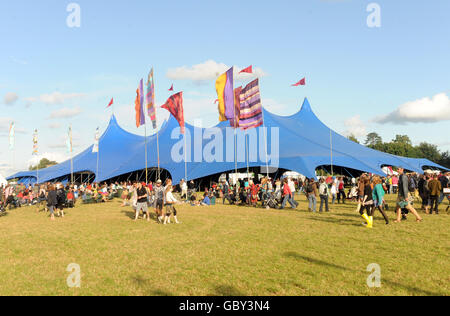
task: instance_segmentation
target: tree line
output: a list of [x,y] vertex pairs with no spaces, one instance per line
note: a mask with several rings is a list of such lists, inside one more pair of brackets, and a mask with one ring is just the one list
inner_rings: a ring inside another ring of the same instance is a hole
[[[387,153],[400,156],[412,158],[425,158],[450,169],[450,151],[441,152],[437,146],[426,142],[421,142],[418,146],[413,146],[410,138],[406,135],[396,135],[394,139],[389,142],[383,142],[382,137],[375,132],[371,132],[366,137],[364,145],[370,148]],[[353,135],[351,135],[347,138],[359,144],[358,139]]]

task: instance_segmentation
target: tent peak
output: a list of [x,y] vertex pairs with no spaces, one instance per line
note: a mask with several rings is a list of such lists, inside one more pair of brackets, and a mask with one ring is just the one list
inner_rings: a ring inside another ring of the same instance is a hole
[[300,112],[308,111],[312,112],[312,110],[309,102],[307,98],[305,97],[303,104],[301,108]]

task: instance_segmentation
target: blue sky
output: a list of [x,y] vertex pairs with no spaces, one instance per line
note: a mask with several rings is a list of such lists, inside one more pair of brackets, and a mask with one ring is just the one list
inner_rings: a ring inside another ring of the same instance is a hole
[[[40,153],[54,159],[61,160],[67,157],[64,141],[68,126],[72,125],[76,153],[91,145],[96,127],[105,128],[112,110],[104,110],[111,97],[115,100],[114,110],[121,125],[131,132],[143,134],[143,129],[136,129],[133,121],[135,92],[139,79],[146,76],[151,67],[155,68],[157,103],[162,105],[169,95],[168,89],[173,82],[176,90],[184,90],[186,119],[189,123],[202,118],[204,125],[212,125],[217,122],[214,81],[203,65],[246,67],[251,64],[260,71],[263,106],[281,116],[297,112],[304,98],[308,97],[314,111],[324,123],[341,133],[355,133],[362,141],[366,132],[377,131],[386,141],[394,138],[395,134],[408,134],[415,143],[426,141],[437,144],[441,150],[450,150],[449,96],[450,92],[450,4],[449,0],[417,1],[312,0],[308,1],[171,1],[75,1],[81,8],[81,28],[69,28],[66,22],[68,1],[54,0],[28,1],[0,2],[0,149],[0,174],[10,174],[15,170],[29,167],[31,156],[33,128],[38,128],[40,135]],[[367,24],[367,5],[374,2],[381,7],[381,28],[370,28]],[[8,148],[7,130],[11,119],[17,123],[15,162]],[[307,86],[294,88],[289,85],[307,77]],[[198,81],[188,77],[192,72],[207,79]],[[391,120],[379,118],[390,114]]]

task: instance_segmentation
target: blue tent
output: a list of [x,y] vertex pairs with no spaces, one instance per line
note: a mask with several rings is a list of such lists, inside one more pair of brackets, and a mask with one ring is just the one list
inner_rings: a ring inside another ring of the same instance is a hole
[[[224,172],[246,168],[246,154],[249,159],[249,167],[277,167],[282,169],[295,171],[309,177],[315,177],[315,170],[321,166],[332,165],[380,175],[384,175],[381,169],[383,165],[400,167],[422,174],[424,167],[449,170],[426,159],[416,159],[401,157],[377,151],[353,142],[333,131],[321,122],[312,111],[309,102],[305,99],[301,110],[292,116],[278,116],[264,110],[265,126],[245,132],[231,129],[228,122],[223,122],[212,128],[205,129],[186,124],[186,139],[181,135],[177,121],[172,117],[164,123],[159,132],[160,167],[170,173],[175,184],[185,177],[184,146],[186,142],[187,179],[197,179]],[[113,115],[108,126],[99,141],[99,169],[94,181],[101,182],[123,175],[145,169],[145,138],[128,132],[120,127]],[[70,160],[39,171],[39,182],[66,181],[70,177],[71,169]],[[97,154],[92,152],[92,146],[73,158],[73,173],[95,173],[97,168]],[[147,159],[149,168],[157,168],[157,134],[147,137]],[[12,175],[7,179],[19,179],[22,183],[36,182],[36,171],[26,171]],[[270,159],[266,162],[266,151]],[[237,150],[235,154],[234,148],[235,141]],[[246,153],[246,141],[249,149]]]

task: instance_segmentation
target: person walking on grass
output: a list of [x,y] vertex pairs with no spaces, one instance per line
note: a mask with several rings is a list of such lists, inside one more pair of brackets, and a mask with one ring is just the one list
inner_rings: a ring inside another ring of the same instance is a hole
[[328,186],[325,181],[324,178],[321,178],[320,181],[319,190],[319,194],[321,202],[320,205],[319,211],[321,214],[323,210],[323,206],[325,203],[325,211],[328,212],[329,212],[328,198],[329,198],[328,190]]
[[307,179],[306,193],[309,204],[308,210],[313,212],[315,213],[316,212],[317,202],[317,187],[315,182],[314,179],[310,178],[312,179]]
[[173,213],[173,217],[176,224],[180,224],[180,223],[177,218],[177,212],[174,206],[178,202],[173,195],[173,188],[170,184],[166,186],[165,194],[166,212],[166,216],[164,219],[164,225],[169,224],[170,224],[170,217]]
[[440,181],[438,180],[437,175],[433,175],[432,179],[429,183],[428,186],[430,194],[430,206],[431,206],[430,210],[430,214],[432,214],[434,209],[435,214],[438,215],[439,213],[438,211],[440,194],[442,190],[442,186]]
[[165,190],[163,186],[162,187],[162,183],[161,179],[156,181],[156,185],[154,188],[154,198],[155,196],[154,203],[154,209],[159,223],[163,223],[164,219],[163,208],[164,204],[164,200]]
[[381,179],[377,176],[373,178],[372,182],[374,187],[372,196],[373,196],[374,205],[372,209],[371,216],[373,218],[374,213],[376,209],[378,209],[382,215],[385,220],[387,226],[389,224],[389,220],[388,217],[384,211],[383,207],[384,203],[385,190],[384,190]]
[[296,209],[298,205],[296,201],[293,200],[292,196],[292,192],[289,185],[288,180],[286,177],[283,181],[283,185],[282,190],[283,199],[281,207],[282,210],[283,209],[288,201],[292,209]]
[[54,213],[58,203],[57,199],[57,195],[55,189],[56,188],[52,185],[51,184],[48,188],[47,199],[47,205],[50,212],[50,217],[53,222],[55,219]]
[[400,167],[398,170],[399,175],[398,184],[398,195],[396,208],[397,216],[395,223],[400,223],[402,218],[402,210],[403,208],[407,210],[413,214],[416,218],[417,223],[423,220],[411,204],[411,197],[409,192],[408,183],[408,176],[404,173],[404,169]]
[[370,184],[370,180],[367,176],[367,178],[364,178],[364,194],[363,199],[361,204],[360,213],[362,217],[366,220],[366,227],[368,228],[372,228],[373,226],[373,219],[372,212],[374,203],[373,199],[373,195],[372,188]]
[[138,218],[141,210],[143,211],[144,215],[148,216],[147,217],[147,221],[150,221],[150,215],[148,211],[148,203],[147,205],[148,199],[148,193],[147,188],[142,185],[142,183],[138,182],[136,192],[137,200],[135,220],[136,222]]

